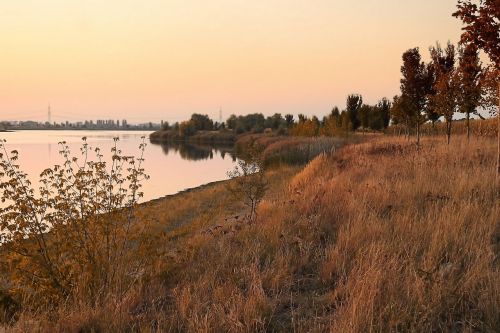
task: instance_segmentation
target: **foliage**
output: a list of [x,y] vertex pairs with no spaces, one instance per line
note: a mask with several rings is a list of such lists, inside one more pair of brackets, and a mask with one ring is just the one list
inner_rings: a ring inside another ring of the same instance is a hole
[[262,132],[264,129],[266,120],[263,114],[257,113],[253,113],[255,114],[250,114],[242,116],[231,115],[226,122],[229,129],[234,129],[238,135],[245,132]]
[[307,137],[320,136],[337,137],[346,136],[352,131],[361,126],[364,132],[369,129],[377,131],[383,130],[389,125],[390,117],[390,108],[391,104],[388,99],[384,98],[375,105],[370,105],[362,104],[362,96],[353,94],[348,96],[347,101],[347,110],[340,112],[339,107],[334,107],[329,115],[325,116],[321,121],[315,116],[309,118],[303,114],[299,114],[299,120],[288,132],[293,136],[298,136]]
[[496,110],[498,113],[499,103],[499,87],[500,77],[497,70],[491,65],[484,69],[481,75],[481,84],[480,82],[481,90],[481,98],[480,105],[489,110],[491,114],[494,114]]
[[246,158],[239,159],[234,169],[227,174],[232,180],[226,187],[236,200],[243,202],[249,208],[248,221],[250,222],[254,222],[257,216],[257,205],[261,202],[268,187],[268,181],[266,178],[264,164],[257,149],[249,149],[246,154]]
[[477,109],[481,104],[481,96],[482,92],[481,85],[481,74],[482,70],[479,58],[479,49],[473,44],[467,44],[466,46],[459,49],[459,65],[456,72],[457,86],[457,102],[459,111],[466,114],[468,133],[468,138],[470,133],[469,120],[471,114],[477,114]]
[[418,48],[414,48],[406,51],[402,56],[403,62],[401,69],[402,76],[401,81],[401,94],[403,97],[405,107],[400,110],[403,112],[404,121],[407,127],[416,125],[417,131],[417,145],[419,142],[419,134],[420,125],[426,120],[422,114],[426,104],[426,96],[428,92],[427,84],[428,82],[428,76],[425,65],[421,60],[421,56]]
[[170,129],[170,124],[167,122],[162,122],[161,129],[161,130],[165,131]]
[[300,119],[298,123],[294,125],[290,131],[290,134],[294,136],[300,136],[309,137],[316,136],[319,134],[320,126],[319,121],[312,119],[306,118],[305,116],[301,115],[300,114]]
[[214,129],[214,122],[206,115],[199,114],[193,113],[190,120],[193,124],[195,129],[198,130],[205,130],[209,131]]
[[289,128],[294,124],[294,116],[291,114],[286,114],[285,117],[286,127]]
[[361,95],[357,94],[351,94],[353,95],[348,95],[346,103],[346,111],[349,117],[352,128],[355,131],[361,124],[358,113],[363,104],[363,99]]
[[484,50],[489,56],[492,62],[496,65],[496,69],[500,71],[500,6],[497,0],[482,0],[478,1],[470,0],[458,0],[458,10],[452,15],[462,20],[465,23],[464,32],[461,37],[463,43],[471,43]]
[[[111,152],[111,162],[107,163],[99,148],[92,148],[83,137],[80,157],[73,156],[65,142],[60,142],[60,153],[65,163],[45,170],[41,173],[39,193],[35,191],[27,175],[18,167],[18,151],[7,152],[5,142],[0,144],[0,178],[0,194],[4,206],[0,210],[0,223],[2,250],[8,254],[2,257],[2,264],[7,265],[10,274],[9,283],[17,296],[21,298],[29,297],[38,306],[41,301],[53,306],[70,297],[81,297],[91,303],[100,301],[111,295],[122,297],[134,282],[140,278],[146,258],[144,254],[138,255],[144,247],[142,236],[146,225],[135,222],[135,210],[138,200],[142,197],[141,182],[148,178],[142,166],[145,145],[144,138],[139,147],[140,157],[124,156],[117,146],[117,138]],[[90,158],[94,152],[95,159]]]
[[276,130],[280,128],[281,127],[287,127],[287,122],[282,116],[280,113],[275,113],[274,115],[266,118],[264,127],[269,129]]
[[192,120],[188,120],[190,121],[184,121],[179,124],[179,130],[178,132],[180,137],[189,137],[194,135],[198,131],[195,124]]
[[434,87],[435,91],[435,95],[432,96],[432,102],[437,113],[444,117],[447,127],[447,141],[450,142],[453,116],[457,110],[458,98],[459,93],[457,72],[455,69],[455,46],[448,42],[446,49],[444,51],[439,44],[430,48],[432,63],[435,69],[436,77],[436,81]]
[[384,129],[388,127],[390,122],[390,115],[391,103],[388,99],[384,97],[382,100],[380,100],[376,107],[376,108],[378,112],[377,116],[379,117],[381,122],[381,127],[378,129]]
[[405,103],[405,99],[404,96],[399,95],[395,95],[393,99],[392,105],[390,109],[390,113],[392,124],[393,125],[407,124],[406,123],[406,113],[405,111],[407,107]]

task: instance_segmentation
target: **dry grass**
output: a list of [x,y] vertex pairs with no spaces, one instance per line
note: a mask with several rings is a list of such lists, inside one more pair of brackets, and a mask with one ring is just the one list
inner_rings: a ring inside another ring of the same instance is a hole
[[363,138],[360,136],[353,136],[348,140],[345,138],[321,137],[304,137],[282,136],[271,134],[247,134],[239,137],[236,143],[236,150],[244,155],[245,151],[249,145],[261,151],[264,162],[267,166],[292,165],[298,165],[307,163],[322,153],[331,153],[342,146],[347,142],[352,142],[359,141]]
[[[332,332],[446,331],[465,332],[496,332],[500,330],[500,213],[494,168],[495,142],[489,139],[476,139],[467,145],[463,138],[456,138],[449,147],[442,140],[426,138],[418,152],[413,144],[397,138],[375,138],[369,142],[345,147],[335,155],[320,155],[291,180],[285,175],[294,173],[290,168],[280,181],[279,169],[272,171],[273,189],[260,206],[257,222],[251,225],[239,223],[233,216],[240,208],[223,203],[226,195],[221,187],[216,186],[169,201],[154,203],[143,212],[165,233],[156,242],[159,254],[152,270],[155,274],[123,305],[108,304],[88,310],[70,306],[50,320],[35,318],[44,331],[59,329],[76,332],[95,325],[102,331],[137,331],[240,332],[263,331]],[[169,226],[179,216],[189,216],[186,223],[169,230]]]
[[[498,129],[498,118],[490,118],[485,120],[475,119],[470,119],[470,131],[472,137],[488,137],[493,138],[497,137]],[[446,136],[446,124],[443,122],[438,122],[434,127],[429,123],[424,124],[421,128],[421,135],[440,135],[444,137]],[[460,120],[458,121],[453,121],[452,126],[452,141],[455,135],[463,135],[467,133],[466,120]],[[394,126],[391,126],[386,129],[386,133],[391,134],[397,134],[401,135],[405,133],[405,127],[401,125]],[[412,134],[415,134],[415,129],[412,129]]]

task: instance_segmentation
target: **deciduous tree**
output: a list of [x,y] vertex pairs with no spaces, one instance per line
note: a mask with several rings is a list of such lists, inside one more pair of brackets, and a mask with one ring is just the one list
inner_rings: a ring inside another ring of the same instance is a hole
[[402,111],[404,112],[408,128],[414,123],[416,127],[417,141],[417,147],[420,143],[420,126],[425,121],[425,117],[422,114],[426,101],[426,69],[425,65],[421,60],[421,56],[417,47],[406,51],[402,56],[403,62],[401,69],[402,76],[401,83],[401,93],[405,102]]
[[459,111],[466,114],[467,139],[470,140],[470,115],[477,113],[477,108],[480,104],[481,100],[481,64],[479,58],[479,52],[477,46],[474,44],[470,43],[459,49],[459,65],[457,69],[457,86],[458,92],[457,99]]
[[357,94],[350,94],[352,95],[348,95],[346,103],[346,111],[349,117],[351,124],[352,130],[356,130],[361,124],[359,117],[359,113],[358,115],[360,109],[363,104],[363,99],[361,95]]
[[453,116],[456,111],[457,105],[458,81],[455,69],[455,47],[449,41],[445,50],[442,49],[439,43],[434,47],[430,47],[430,52],[432,61],[436,75],[436,79],[434,87],[435,91],[435,95],[432,96],[432,103],[436,111],[439,115],[444,117],[446,124],[447,143],[450,144],[452,126]]
[[[498,0],[481,0],[477,1],[471,0],[458,0],[458,10],[452,15],[461,19],[465,25],[463,29],[464,31],[461,37],[462,41],[474,44],[479,48],[485,51],[488,55],[490,59],[494,64],[498,75],[500,76],[500,4]],[[498,139],[497,174],[500,178],[500,105],[497,111],[498,121]],[[500,81],[499,83],[499,93],[500,91]]]

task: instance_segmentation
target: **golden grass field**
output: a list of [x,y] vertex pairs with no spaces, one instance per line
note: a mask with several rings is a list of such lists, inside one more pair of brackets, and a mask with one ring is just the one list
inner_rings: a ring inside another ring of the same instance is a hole
[[374,332],[500,332],[500,222],[499,195],[495,172],[495,140],[488,138],[473,138],[468,144],[464,137],[454,137],[450,146],[446,145],[444,138],[424,138],[420,149],[406,139],[374,135],[367,142],[349,145],[333,154],[322,154],[302,169],[283,166],[268,172],[272,187],[259,207],[257,221],[252,224],[241,222],[242,206],[231,201],[223,184],[217,184],[169,198],[145,204],[140,210],[141,218],[152,223],[150,242],[156,253],[151,259],[148,277],[121,302],[109,302],[95,307],[72,302],[53,313],[36,315],[23,314],[11,331],[122,332]]

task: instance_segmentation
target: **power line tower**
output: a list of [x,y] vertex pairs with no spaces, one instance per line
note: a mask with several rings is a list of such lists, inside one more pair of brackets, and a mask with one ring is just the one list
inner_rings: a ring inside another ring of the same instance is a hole
[[222,123],[222,107],[220,107],[219,110],[219,123]]
[[50,125],[51,121],[51,107],[49,102],[48,109],[48,122]]

